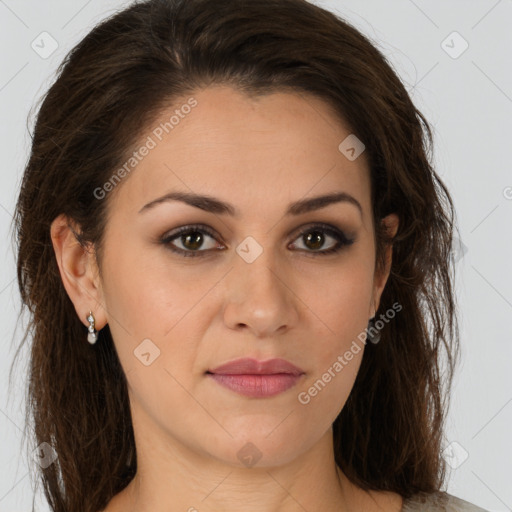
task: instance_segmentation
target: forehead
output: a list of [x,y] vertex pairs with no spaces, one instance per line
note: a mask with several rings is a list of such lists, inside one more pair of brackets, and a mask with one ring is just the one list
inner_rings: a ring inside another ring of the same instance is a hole
[[344,191],[357,197],[364,209],[370,207],[369,173],[364,152],[353,161],[340,149],[340,143],[352,136],[350,131],[321,99],[305,93],[279,92],[253,97],[226,86],[216,86],[196,91],[163,111],[141,137],[137,147],[144,156],[139,158],[116,194],[117,207],[137,212],[143,205],[157,196],[173,190],[213,195],[237,205],[255,208],[262,204],[271,202],[281,205],[311,195],[325,194],[334,191]]

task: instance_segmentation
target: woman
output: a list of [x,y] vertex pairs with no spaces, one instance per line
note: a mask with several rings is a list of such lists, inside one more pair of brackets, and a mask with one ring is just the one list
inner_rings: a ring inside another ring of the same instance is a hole
[[[37,444],[42,447],[41,479],[52,511],[314,511],[483,510],[442,491],[445,475],[441,436],[447,406],[443,386],[449,386],[459,347],[450,261],[454,215],[451,197],[429,162],[430,127],[381,53],[358,31],[332,14],[303,0],[152,0],[136,3],[97,26],[69,55],[41,105],[17,206],[18,276],[22,300],[31,310],[32,347],[29,389]],[[440,377],[440,359],[445,352],[449,366],[445,382]]]

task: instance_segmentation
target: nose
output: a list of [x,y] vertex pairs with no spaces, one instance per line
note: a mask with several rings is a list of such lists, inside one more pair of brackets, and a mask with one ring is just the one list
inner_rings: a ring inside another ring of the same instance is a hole
[[270,337],[281,334],[286,332],[297,324],[299,317],[297,306],[300,302],[293,291],[293,277],[289,270],[275,264],[275,260],[270,249],[265,249],[255,260],[250,263],[242,257],[235,255],[234,267],[226,278],[225,293],[224,322],[231,329],[241,331],[247,330],[253,336],[259,338]]

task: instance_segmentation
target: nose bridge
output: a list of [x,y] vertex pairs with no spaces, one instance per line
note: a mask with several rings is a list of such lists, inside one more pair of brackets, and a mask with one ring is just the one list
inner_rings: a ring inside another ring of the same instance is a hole
[[270,237],[259,237],[261,243],[257,241],[254,237],[248,236],[237,246],[236,251],[238,257],[237,266],[240,267],[240,273],[238,278],[247,282],[253,294],[263,293],[267,294],[282,293],[282,284],[276,264],[277,260],[276,249],[271,246]]
[[233,271],[230,274],[230,282],[227,288],[225,320],[233,328],[245,325],[257,336],[274,332],[284,326],[290,326],[296,319],[296,313],[291,291],[286,284],[286,276],[282,275],[283,269],[276,250],[271,246],[270,237],[266,237],[262,244],[254,238],[249,236],[237,245]]

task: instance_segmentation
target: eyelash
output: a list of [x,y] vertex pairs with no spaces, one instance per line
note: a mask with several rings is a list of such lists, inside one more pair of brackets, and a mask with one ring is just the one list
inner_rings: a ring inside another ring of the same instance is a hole
[[[340,252],[344,248],[354,243],[355,239],[346,237],[344,233],[333,227],[322,223],[317,223],[307,227],[298,234],[296,238],[300,238],[306,234],[317,231],[332,237],[338,242],[333,248],[321,251],[301,250],[311,254],[314,257],[319,256],[323,256]],[[163,237],[160,242],[173,252],[177,253],[185,257],[202,257],[202,253],[210,252],[210,250],[196,250],[198,251],[185,250],[172,246],[171,242],[176,239],[185,234],[196,233],[205,233],[213,238],[216,236],[211,229],[202,225],[188,225],[177,229],[176,231]]]

